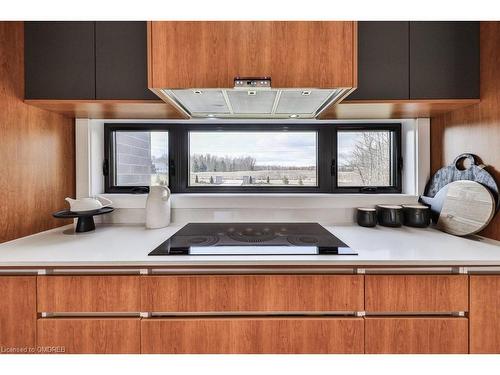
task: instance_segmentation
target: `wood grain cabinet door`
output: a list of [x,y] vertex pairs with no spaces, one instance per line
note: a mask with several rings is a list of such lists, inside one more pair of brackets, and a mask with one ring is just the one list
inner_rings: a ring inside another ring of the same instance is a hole
[[136,312],[140,312],[140,287],[139,276],[102,276],[93,275],[91,276],[39,276],[37,290],[37,306],[38,312],[73,313],[126,312],[131,313]]
[[468,311],[468,275],[366,275],[365,280],[365,308],[367,312],[388,313],[444,313]]
[[0,353],[5,354],[16,353],[27,354],[30,348],[34,348],[36,344],[36,276],[0,276]]
[[38,334],[37,339],[38,344],[37,349],[40,354],[55,354],[59,353],[74,354],[127,354],[140,353],[140,318],[81,318],[55,318],[39,319],[37,323]]
[[199,354],[230,354],[234,353],[249,354],[272,353],[276,354],[325,353],[363,353],[364,347],[364,326],[362,318],[299,318],[285,317],[275,318],[261,317],[221,318],[182,318],[144,319],[141,324],[142,348],[142,353]]
[[185,275],[180,276],[141,276],[141,311],[148,312],[231,312],[245,313],[260,312],[296,312],[363,311],[364,307],[363,298],[363,276],[359,275]]
[[355,87],[357,79],[357,22],[281,22],[275,21],[211,22],[167,22],[159,21],[149,23],[149,45],[148,60],[150,88],[233,88],[235,76],[257,77],[268,76],[272,77],[272,86],[284,88],[291,87],[312,88]]
[[470,275],[470,282],[470,353],[500,353],[500,275]]
[[365,333],[365,352],[371,354],[464,354],[468,353],[468,322],[466,318],[440,317],[389,317],[385,318],[366,318]]

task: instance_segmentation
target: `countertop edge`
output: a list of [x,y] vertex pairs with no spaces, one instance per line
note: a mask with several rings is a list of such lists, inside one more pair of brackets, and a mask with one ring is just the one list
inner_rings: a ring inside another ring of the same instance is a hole
[[116,268],[125,267],[165,268],[188,267],[196,268],[205,267],[225,267],[229,266],[240,267],[281,267],[285,266],[302,267],[319,267],[323,268],[328,267],[332,268],[339,267],[361,267],[366,266],[389,267],[451,267],[455,266],[466,267],[500,267],[500,262],[492,261],[389,261],[385,260],[379,261],[370,260],[362,261],[278,261],[224,261],[202,262],[185,261],[173,262],[80,262],[76,261],[70,262],[54,262],[48,263],[32,262],[0,263],[0,270],[17,269],[24,267],[33,268],[62,268],[67,267],[74,268],[97,267],[105,267]]

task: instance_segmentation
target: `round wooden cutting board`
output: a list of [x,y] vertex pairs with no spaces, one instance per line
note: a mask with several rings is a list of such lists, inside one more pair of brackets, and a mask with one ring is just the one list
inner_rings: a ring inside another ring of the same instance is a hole
[[477,182],[465,181],[456,181],[447,185],[447,191],[443,201],[441,210],[437,224],[437,228],[448,233],[460,236],[470,235],[481,231],[491,220],[495,212],[495,201],[493,196],[487,188]]
[[498,186],[490,173],[488,173],[483,164],[478,164],[478,156],[468,153],[463,153],[465,154],[458,155],[451,164],[438,170],[430,179],[425,189],[424,196],[433,197],[443,188],[451,182],[463,180],[475,181],[488,188],[493,195],[495,200],[497,211],[500,207],[500,198]]

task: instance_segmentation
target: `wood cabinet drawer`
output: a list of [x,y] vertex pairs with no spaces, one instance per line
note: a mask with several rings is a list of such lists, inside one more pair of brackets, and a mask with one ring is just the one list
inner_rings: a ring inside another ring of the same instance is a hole
[[470,312],[469,316],[470,322],[470,353],[500,353],[500,275],[475,275],[470,277]]
[[354,275],[189,275],[187,276],[145,276],[141,278],[141,311],[150,312],[284,312],[327,311],[363,311],[363,276]]
[[103,354],[140,353],[140,318],[51,318],[37,320],[37,345],[41,350],[42,354],[46,348],[52,347],[57,352],[80,354]]
[[140,312],[140,287],[139,276],[39,276],[37,286],[37,304],[39,312]]
[[36,276],[0,276],[0,346],[2,349],[0,353],[11,354],[19,353],[25,354],[29,347],[35,347],[36,329]]
[[463,354],[468,352],[468,322],[466,318],[441,317],[434,317],[430,318],[424,317],[393,317],[389,318],[366,318],[365,331],[365,349],[366,353],[377,354],[418,354],[459,353]]
[[141,334],[142,348],[142,353],[212,353],[216,354],[235,353],[363,353],[364,347],[364,324],[362,318],[270,318],[246,317],[244,318],[186,318],[148,319],[142,320]]
[[367,312],[445,312],[468,311],[468,280],[466,275],[367,275],[365,278],[365,308]]

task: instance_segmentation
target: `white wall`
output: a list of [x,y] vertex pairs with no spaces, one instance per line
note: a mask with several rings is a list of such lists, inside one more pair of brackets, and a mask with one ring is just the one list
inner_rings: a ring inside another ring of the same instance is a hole
[[[177,222],[198,221],[317,221],[327,224],[336,224],[353,222],[356,207],[371,206],[378,204],[394,204],[415,203],[422,192],[430,173],[430,119],[416,119],[392,120],[330,120],[329,123],[384,123],[395,122],[402,123],[402,155],[404,160],[403,179],[403,194],[220,194],[172,194],[172,219]],[[104,147],[103,124],[112,122],[127,123],[159,123],[180,122],[178,120],[102,120],[76,119],[76,175],[77,197],[93,196],[104,193],[104,179],[102,173],[102,165],[104,157]],[[102,217],[104,221],[114,223],[143,223],[146,195],[116,194],[105,194],[114,201],[115,213]],[[242,123],[246,121],[225,121]],[[210,119],[199,122],[210,122]],[[310,122],[318,123],[318,119]]]

